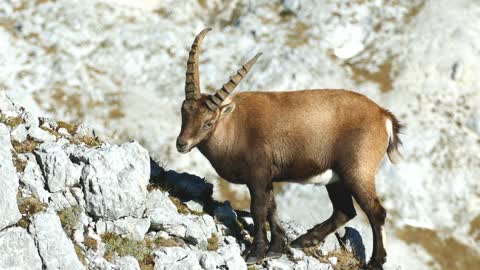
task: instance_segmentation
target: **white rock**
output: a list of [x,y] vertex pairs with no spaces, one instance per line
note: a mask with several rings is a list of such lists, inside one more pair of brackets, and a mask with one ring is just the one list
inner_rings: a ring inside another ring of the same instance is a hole
[[57,131],[59,134],[68,136],[70,135],[66,128],[59,128]]
[[28,136],[29,136],[34,140],[40,142],[51,142],[56,141],[56,137],[47,131],[35,126],[31,126],[28,131]]
[[8,117],[15,117],[19,116],[18,112],[16,107],[10,98],[3,89],[0,89],[1,90],[0,93],[0,109],[1,113]]
[[277,259],[267,260],[266,265],[268,270],[285,270],[296,269],[298,268],[294,268],[295,263],[287,259],[286,256],[282,256],[282,257]]
[[329,257],[328,260],[329,261],[331,265],[335,266],[338,262],[338,258],[336,257]]
[[74,247],[70,239],[69,239],[61,226],[60,220],[56,213],[49,208],[47,211],[34,215],[32,222],[29,227],[29,231],[33,236],[37,247],[42,258],[45,269],[49,270],[66,269],[74,270],[81,269],[86,269],[79,260],[75,252]]
[[119,235],[123,235],[130,239],[135,240],[143,240],[145,235],[150,227],[150,219],[146,218],[145,219],[130,217],[131,216],[123,218],[113,221],[106,221],[106,232],[111,232]]
[[[25,124],[29,127],[30,127],[29,131],[31,130],[39,127],[39,118],[31,112],[25,111],[23,111],[21,115],[21,117],[25,120]],[[29,135],[33,137],[33,136],[29,134]]]
[[76,199],[70,191],[71,190],[67,190],[63,192],[57,192],[51,193],[49,205],[56,211],[71,207],[77,205],[78,205],[78,203]]
[[195,252],[185,249],[178,247],[165,247],[154,251],[154,259],[155,265],[154,270],[181,270],[185,269],[194,270],[202,270],[199,261]]
[[32,238],[25,229],[17,227],[13,227],[0,232],[0,249],[2,253],[0,257],[0,269],[7,270],[21,269],[38,270],[42,270],[42,263],[36,247]]
[[205,269],[222,269],[222,266],[225,265],[225,262],[221,255],[216,252],[206,252],[204,253],[199,255],[199,262],[202,268]]
[[1,123],[0,124],[0,195],[0,230],[17,222],[22,217],[18,209],[16,196],[18,188],[18,180],[15,167],[14,166],[12,160],[10,136],[10,131],[8,127]]
[[241,251],[239,245],[236,243],[232,243],[226,246],[222,246],[218,249],[218,253],[221,255],[225,262],[226,268],[232,270],[246,270],[247,266],[244,260],[241,255]]
[[25,124],[21,124],[12,129],[12,130],[10,133],[11,139],[20,142],[22,142],[27,139],[28,132],[26,128]]
[[195,200],[190,200],[185,203],[189,209],[197,212],[203,212],[203,205],[198,202],[194,201]]
[[31,191],[36,194],[39,200],[45,203],[47,203],[51,195],[45,188],[45,180],[42,173],[40,166],[37,164],[35,156],[31,153],[27,153],[26,158],[27,162],[23,173],[21,173],[20,181]]
[[73,155],[82,155],[76,157],[84,166],[81,177],[82,183],[84,189],[86,202],[86,207],[89,214],[94,216],[112,220],[127,216],[133,216],[138,217],[142,215],[144,208],[144,201],[146,197],[147,191],[146,187],[149,182],[150,170],[150,160],[147,150],[141,147],[138,143],[134,142],[121,145],[103,146],[98,149],[91,149],[82,153],[77,152]]
[[105,222],[101,219],[97,221],[95,225],[95,229],[97,234],[100,235],[105,234],[106,232],[106,222]]
[[56,192],[65,190],[66,187],[69,187],[79,183],[82,168],[79,165],[72,163],[70,159],[63,149],[65,142],[58,140],[60,141],[55,143],[53,142],[41,144],[35,153],[38,158],[42,171],[47,183],[50,192]]
[[140,267],[138,262],[134,257],[130,256],[125,256],[115,260],[113,262],[118,269],[119,270],[140,270]]

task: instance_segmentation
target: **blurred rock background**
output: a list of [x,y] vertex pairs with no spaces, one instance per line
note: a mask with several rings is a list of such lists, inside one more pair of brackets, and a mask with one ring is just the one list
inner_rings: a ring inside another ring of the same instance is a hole
[[[108,1],[34,0],[2,0],[0,5],[0,87],[17,103],[38,114],[46,113],[57,119],[88,123],[100,136],[121,142],[134,138],[147,148],[157,161],[169,168],[201,175],[215,185],[215,196],[220,199],[230,199],[235,207],[248,208],[248,196],[245,187],[230,185],[220,180],[207,161],[197,150],[184,156],[175,151],[175,139],[180,129],[179,107],[184,97],[184,75],[188,49],[195,35],[206,26],[214,28],[203,42],[200,68],[203,91],[209,92],[219,87],[248,58],[261,51],[264,55],[236,91],[320,88],[343,88],[356,90],[393,111],[408,126],[404,136],[403,161],[395,167],[385,161],[377,177],[377,187],[388,213],[388,263],[407,269],[475,269],[480,263],[480,73],[480,4],[477,0],[313,1],[230,1],[112,0]],[[323,187],[288,184],[278,187],[277,199],[283,221],[295,221],[306,228],[320,222],[330,215],[330,204]],[[371,233],[360,217],[352,224],[366,234]]]

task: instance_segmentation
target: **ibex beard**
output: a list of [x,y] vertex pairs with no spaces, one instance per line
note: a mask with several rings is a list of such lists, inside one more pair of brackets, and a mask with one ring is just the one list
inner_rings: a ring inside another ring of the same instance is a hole
[[[398,136],[402,126],[394,115],[361,94],[344,90],[311,90],[276,92],[242,92],[230,97],[229,95],[250,70],[261,54],[258,54],[244,65],[213,95],[202,94],[200,90],[198,62],[199,46],[209,29],[205,29],[197,35],[191,47],[187,63],[185,97],[181,110],[182,121],[181,132],[177,139],[177,150],[185,154],[195,147],[208,159],[218,174],[229,182],[247,185],[251,196],[251,211],[255,227],[253,247],[247,256],[247,264],[260,263],[267,258],[281,257],[288,240],[278,218],[273,191],[273,183],[283,181],[304,182],[329,170],[334,171],[335,181],[323,181],[333,206],[333,213],[329,218],[292,242],[290,247],[299,248],[318,244],[329,234],[357,215],[352,202],[354,198],[366,214],[373,232],[373,253],[368,265],[369,269],[381,269],[386,259],[384,228],[386,212],[378,199],[375,189],[375,174],[385,154],[392,160],[398,153],[398,147],[401,143]],[[269,244],[262,226],[268,221],[272,238]]]

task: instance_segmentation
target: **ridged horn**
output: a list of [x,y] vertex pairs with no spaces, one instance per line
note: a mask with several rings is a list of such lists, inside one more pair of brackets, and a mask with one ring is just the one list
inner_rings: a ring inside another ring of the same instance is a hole
[[211,111],[215,111],[228,96],[248,73],[257,60],[263,53],[259,53],[251,59],[240,68],[235,75],[231,76],[229,81],[223,85],[221,89],[217,90],[215,94],[208,97],[206,101],[207,106]]
[[199,69],[198,65],[199,59],[199,47],[203,39],[207,33],[212,28],[206,28],[199,33],[195,38],[192,44],[187,62],[187,66],[185,86],[185,99],[188,100],[193,99],[197,99],[201,97],[199,75]]

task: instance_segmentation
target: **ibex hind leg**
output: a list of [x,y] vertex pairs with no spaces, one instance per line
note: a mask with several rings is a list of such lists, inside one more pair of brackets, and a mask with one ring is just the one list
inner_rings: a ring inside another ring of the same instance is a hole
[[379,270],[383,269],[383,265],[386,261],[386,251],[384,247],[384,227],[386,216],[386,211],[381,204],[376,195],[375,187],[374,176],[362,179],[352,179],[351,185],[352,187],[352,193],[355,199],[367,216],[372,230],[373,238],[373,247],[372,256],[367,267],[369,269]]
[[307,247],[316,245],[323,241],[325,237],[356,216],[351,193],[344,185],[344,184],[341,180],[326,186],[329,196],[333,206],[333,213],[327,220],[311,229],[305,234],[294,240],[291,244],[292,247],[299,248]]

